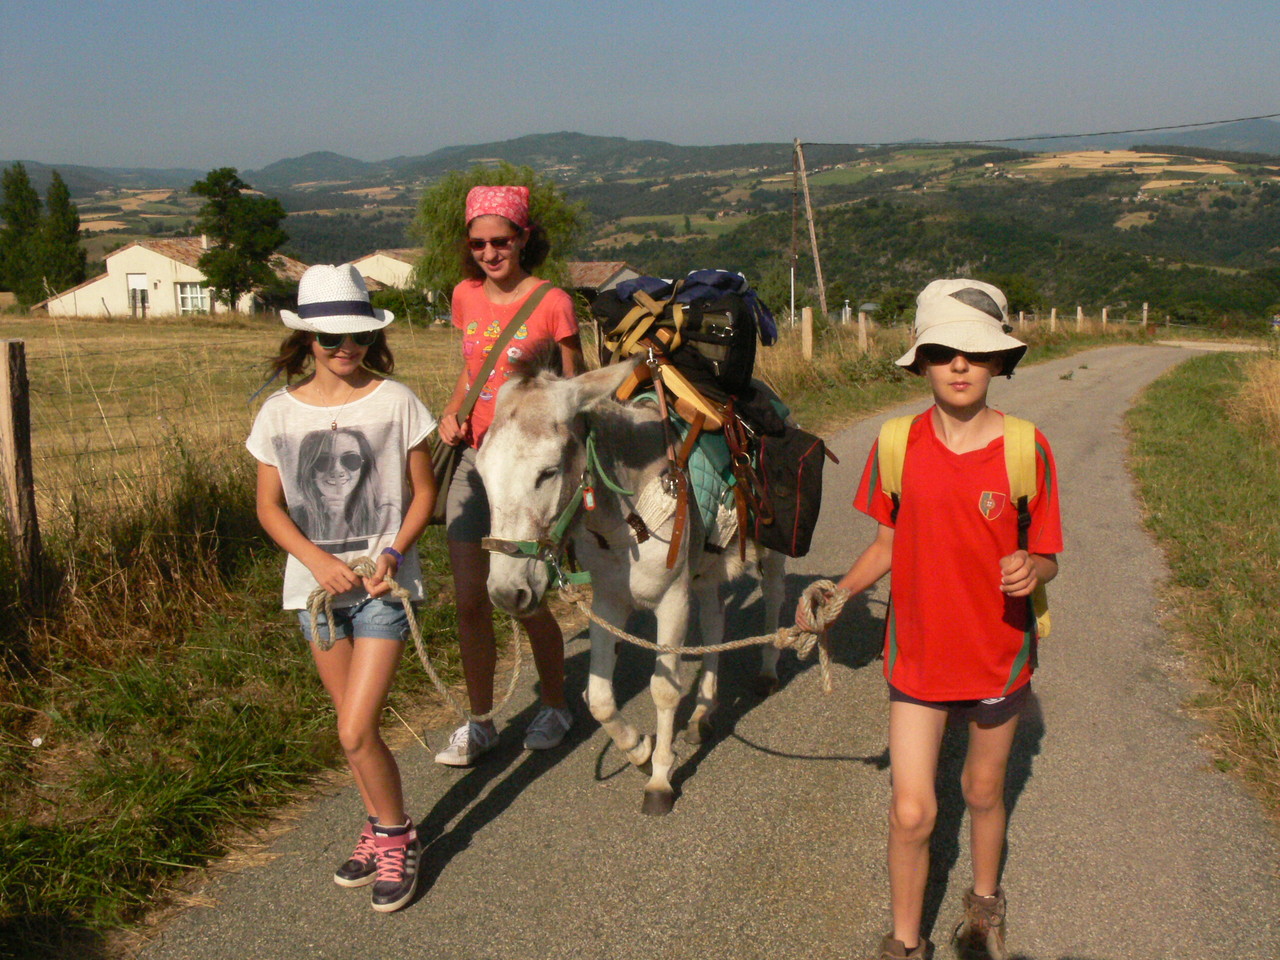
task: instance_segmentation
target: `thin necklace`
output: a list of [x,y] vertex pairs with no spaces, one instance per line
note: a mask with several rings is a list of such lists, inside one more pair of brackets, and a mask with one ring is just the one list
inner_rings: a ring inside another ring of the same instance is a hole
[[350,386],[347,394],[341,405],[339,405],[337,411],[333,414],[333,418],[331,422],[331,430],[336,432],[338,429],[338,420],[343,410],[352,397],[356,389],[356,386]]

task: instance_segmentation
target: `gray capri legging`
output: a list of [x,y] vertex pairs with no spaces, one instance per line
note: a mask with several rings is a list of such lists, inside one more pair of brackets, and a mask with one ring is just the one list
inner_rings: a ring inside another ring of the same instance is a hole
[[491,523],[489,503],[482,482],[475,465],[476,449],[468,446],[463,452],[450,484],[446,501],[446,535],[449,540],[478,544],[482,538],[488,536]]

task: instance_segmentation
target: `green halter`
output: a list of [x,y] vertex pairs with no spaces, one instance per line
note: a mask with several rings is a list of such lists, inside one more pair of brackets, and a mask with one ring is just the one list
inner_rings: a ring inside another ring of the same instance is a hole
[[[567,531],[587,498],[594,496],[594,484],[596,475],[614,493],[625,496],[634,496],[634,492],[621,487],[605,471],[597,453],[594,431],[588,430],[585,443],[587,458],[582,476],[573,494],[550,528],[546,536],[536,540],[520,540],[490,537],[482,538],[481,545],[483,549],[508,556],[539,559],[546,563],[554,588],[591,583],[590,572],[565,570],[563,565],[564,541]],[[592,502],[588,509],[595,509]]]

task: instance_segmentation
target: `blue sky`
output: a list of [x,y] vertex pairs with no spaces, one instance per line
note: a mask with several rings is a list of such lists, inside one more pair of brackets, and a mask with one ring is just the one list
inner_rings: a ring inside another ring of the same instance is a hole
[[978,139],[1189,123],[1280,111],[1280,39],[1275,0],[1244,2],[939,2],[621,2],[330,2],[4,0],[0,7],[0,159],[63,164],[250,169],[320,149],[368,160],[423,154],[438,148],[562,130],[691,144],[778,141],[880,142],[907,139]]

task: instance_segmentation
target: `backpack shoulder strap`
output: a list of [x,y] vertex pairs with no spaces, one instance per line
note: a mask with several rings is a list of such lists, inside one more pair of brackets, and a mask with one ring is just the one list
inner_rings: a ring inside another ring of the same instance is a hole
[[1005,414],[1004,422],[1005,459],[1011,497],[1017,503],[1030,500],[1036,492],[1035,426],[1032,422]]
[[[1029,501],[1036,493],[1036,470],[1035,425],[1029,421],[1006,415],[1004,422],[1005,457],[1011,497],[1018,510],[1018,541],[1020,549],[1027,549],[1030,522]],[[1040,583],[1031,596],[1031,606],[1035,618],[1037,638],[1045,638],[1050,634],[1051,622],[1045,585]]]
[[902,489],[902,478],[908,437],[912,425],[916,418],[913,414],[889,419],[881,427],[878,440],[877,453],[878,468],[882,490],[896,499]]

